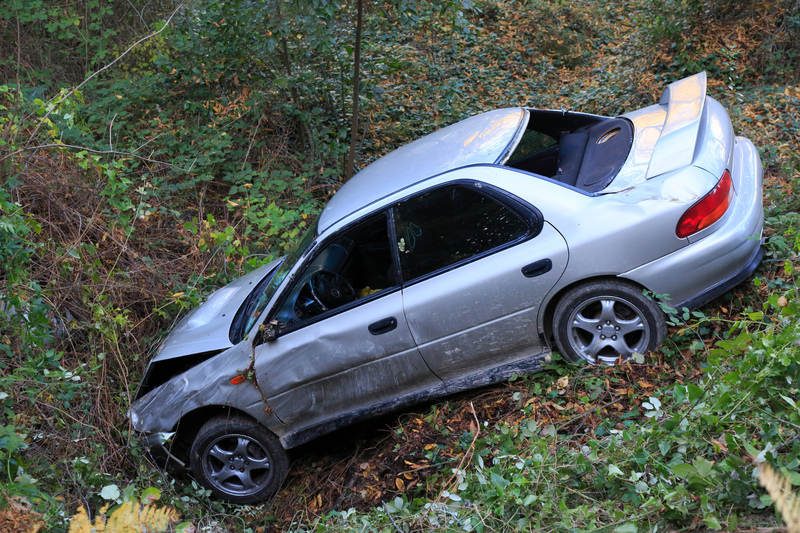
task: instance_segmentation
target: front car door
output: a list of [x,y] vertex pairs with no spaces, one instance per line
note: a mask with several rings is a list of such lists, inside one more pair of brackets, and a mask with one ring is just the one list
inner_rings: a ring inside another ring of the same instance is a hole
[[566,267],[568,253],[566,243],[559,233],[542,219],[541,214],[535,208],[488,185],[471,182],[456,182],[428,190],[398,204],[394,211],[395,232],[402,270],[404,310],[411,332],[425,361],[434,373],[445,382],[457,381],[481,371],[489,371],[542,353],[544,348],[537,329],[537,317],[540,303],[555,284]]
[[441,382],[428,368],[419,353],[405,319],[395,253],[391,250],[387,216],[383,213],[353,225],[321,245],[316,253],[310,255],[294,277],[296,281],[285,287],[277,302],[277,308],[268,318],[280,332],[275,340],[262,344],[255,349],[256,369],[259,385],[270,406],[281,420],[294,430],[314,431],[315,427],[324,432],[355,418],[370,414],[372,409],[385,411],[399,399],[412,397],[420,391],[441,387]]

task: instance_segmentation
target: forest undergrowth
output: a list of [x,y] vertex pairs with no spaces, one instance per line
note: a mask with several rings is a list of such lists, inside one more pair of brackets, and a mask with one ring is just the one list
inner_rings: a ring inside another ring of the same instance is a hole
[[757,475],[767,462],[795,486],[800,485],[800,262],[800,4],[796,1],[628,0],[613,5],[587,0],[366,2],[357,168],[411,140],[483,110],[517,105],[614,115],[654,103],[668,83],[705,69],[711,94],[727,108],[737,133],[754,141],[765,165],[766,258],[753,278],[698,310],[674,310],[665,345],[645,359],[612,368],[568,365],[555,357],[544,371],[370,422],[295,450],[289,477],[274,500],[257,506],[230,506],[214,500],[191,477],[172,477],[152,467],[124,416],[153,348],[179,317],[224,284],[286,252],[343,181],[350,130],[355,4],[317,0],[306,3],[199,0],[185,4],[87,0],[80,9],[64,0],[36,0],[0,7],[0,307],[0,531],[66,531],[79,508],[86,508],[84,527],[101,513],[131,513],[131,501],[176,510],[159,528],[202,531],[588,531],[757,530],[782,523]]

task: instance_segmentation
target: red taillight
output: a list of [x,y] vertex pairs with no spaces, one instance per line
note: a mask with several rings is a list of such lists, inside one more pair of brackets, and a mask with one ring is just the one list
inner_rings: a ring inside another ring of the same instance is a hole
[[734,192],[730,172],[726,169],[721,178],[715,187],[699,201],[683,214],[676,227],[676,235],[680,238],[685,238],[709,226],[721,218],[727,210],[732,200]]

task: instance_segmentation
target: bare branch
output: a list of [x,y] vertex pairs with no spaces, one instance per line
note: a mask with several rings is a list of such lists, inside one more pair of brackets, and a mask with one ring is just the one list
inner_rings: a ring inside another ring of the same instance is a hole
[[173,164],[138,155],[132,152],[123,152],[112,150],[97,150],[81,146],[58,143],[51,143],[21,148],[0,158],[0,162],[26,151],[34,151],[39,149],[55,147],[75,149],[102,155],[107,155],[111,154],[116,155],[134,158],[143,161],[159,164],[168,167],[180,170],[186,170]]
[[172,13],[164,24],[161,29],[142,38],[137,41],[110,63],[88,76],[85,80],[65,94],[54,97],[47,104],[53,103],[54,105],[40,120],[28,141],[29,145],[38,132],[41,126],[49,116],[55,108],[55,106],[71,96],[88,82],[115,64],[137,46],[142,43],[158,35],[166,29],[175,15],[185,4],[180,4]]

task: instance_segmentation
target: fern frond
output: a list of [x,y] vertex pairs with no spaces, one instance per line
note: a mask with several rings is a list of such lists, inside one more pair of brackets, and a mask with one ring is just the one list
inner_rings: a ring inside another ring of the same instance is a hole
[[179,514],[175,509],[168,507],[159,508],[154,505],[141,506],[137,501],[126,501],[106,517],[108,506],[102,507],[92,525],[85,508],[81,507],[71,521],[69,533],[162,533],[168,531],[170,527],[178,521]]
[[800,533],[800,498],[791,489],[791,483],[788,478],[776,471],[767,463],[759,465],[760,475],[760,483],[767,491],[774,503],[775,507],[780,513],[787,527],[789,533]]
[[68,533],[91,533],[92,529],[92,525],[85,508],[81,506],[71,520]]

